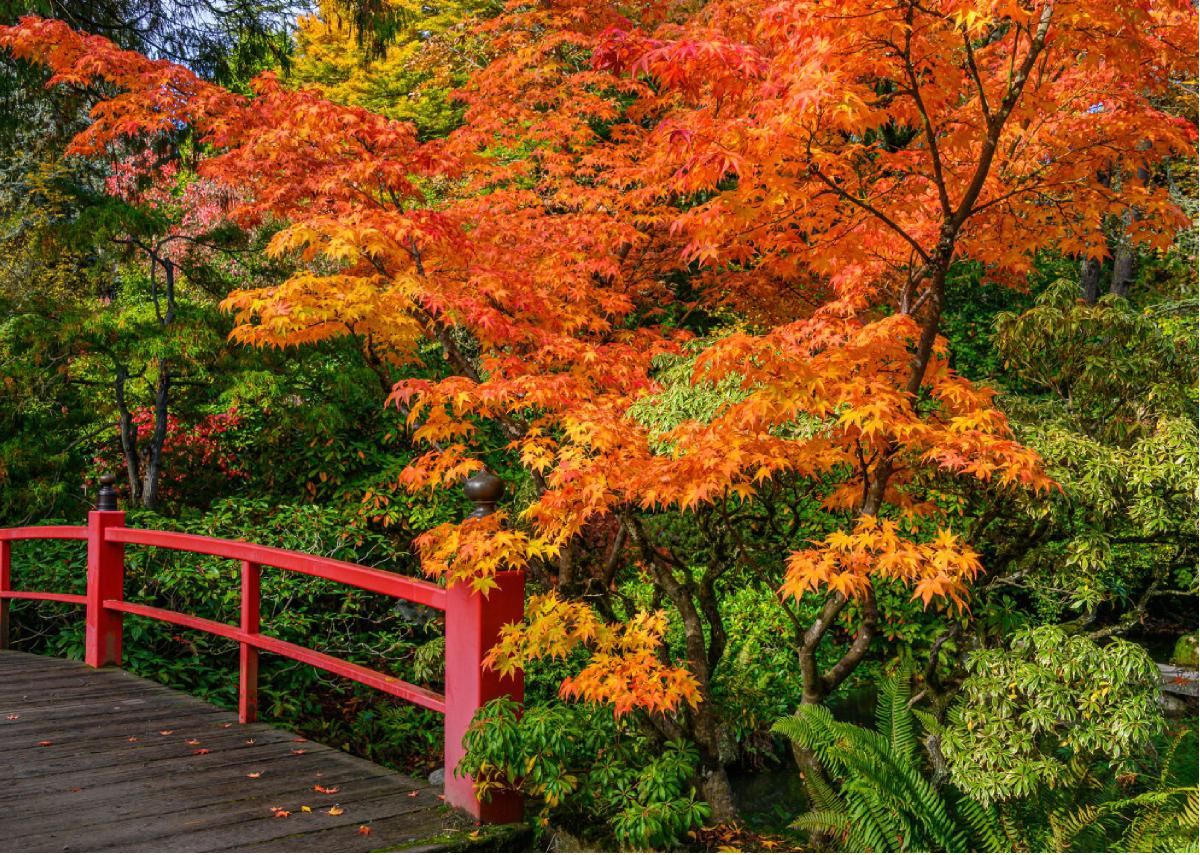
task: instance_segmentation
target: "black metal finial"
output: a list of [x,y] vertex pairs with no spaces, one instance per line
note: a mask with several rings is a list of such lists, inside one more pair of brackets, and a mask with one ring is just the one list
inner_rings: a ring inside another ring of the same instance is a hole
[[497,504],[503,495],[505,486],[503,481],[485,468],[476,473],[464,483],[464,493],[476,506],[467,518],[480,518],[495,513]]
[[98,495],[97,510],[104,511],[114,511],[118,510],[116,492],[114,488],[117,479],[115,475],[111,474],[104,474],[98,479],[101,484]]

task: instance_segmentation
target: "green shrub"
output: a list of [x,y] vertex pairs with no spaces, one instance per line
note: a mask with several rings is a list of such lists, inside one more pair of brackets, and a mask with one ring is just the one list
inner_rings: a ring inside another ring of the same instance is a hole
[[1017,631],[1009,648],[984,649],[971,654],[961,699],[951,710],[942,745],[954,782],[961,790],[984,803],[1033,794],[1041,788],[1063,785],[1077,776],[1078,765],[1102,761],[1118,772],[1127,771],[1165,725],[1158,704],[1160,691],[1158,670],[1142,647],[1117,639],[1103,648],[1082,635],[1072,635],[1053,625]]
[[575,829],[601,831],[626,850],[669,849],[678,845],[689,831],[700,826],[710,813],[707,805],[697,799],[693,783],[698,757],[694,748],[677,740],[662,745],[645,735],[633,716],[615,720],[610,708],[554,702],[529,706],[521,713],[519,706],[506,698],[487,703],[478,713],[465,739],[467,752],[458,769],[474,777],[480,798],[486,799],[499,789],[514,788],[537,802],[539,832],[554,822]]

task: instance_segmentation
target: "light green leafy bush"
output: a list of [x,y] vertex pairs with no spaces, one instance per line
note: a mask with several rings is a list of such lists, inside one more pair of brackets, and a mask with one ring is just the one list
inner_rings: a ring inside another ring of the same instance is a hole
[[971,653],[960,701],[951,710],[941,744],[956,787],[985,803],[1034,794],[1040,786],[1062,786],[1077,777],[1079,767],[1101,759],[1118,771],[1129,765],[1165,726],[1158,704],[1160,690],[1158,670],[1142,647],[1119,639],[1101,647],[1085,636],[1071,634],[1053,625],[1018,630],[1008,648],[985,649]]

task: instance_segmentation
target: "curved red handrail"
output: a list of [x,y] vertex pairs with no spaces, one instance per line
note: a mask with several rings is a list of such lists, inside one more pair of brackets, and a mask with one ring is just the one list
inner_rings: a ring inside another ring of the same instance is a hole
[[[142,545],[197,553],[243,561],[243,575],[265,565],[325,579],[396,598],[408,600],[445,612],[447,607],[447,590],[431,583],[348,562],[258,544],[169,531],[137,529],[110,525],[97,530],[104,543]],[[100,604],[104,609],[152,618],[228,638],[254,650],[272,652],[367,685],[432,710],[445,713],[445,696],[376,670],[257,632],[257,618],[247,626],[239,627],[178,612],[130,602],[121,598],[101,597]],[[55,601],[88,606],[87,596],[61,593],[11,590],[9,541],[50,538],[89,540],[89,529],[83,526],[31,526],[18,528],[0,529],[0,603],[14,599]],[[243,612],[259,613],[257,584],[250,596],[243,598]]]
[[77,605],[86,605],[86,597],[82,595],[48,592],[39,592],[0,590],[0,597],[8,599],[19,599],[45,601],[54,601]]
[[0,529],[0,541],[9,541],[39,539],[64,539],[87,540],[87,528],[83,526],[76,526],[60,525],[58,526],[34,526]]
[[446,708],[444,695],[372,669],[298,645],[258,633],[247,633],[234,626],[169,610],[116,600],[103,600],[103,606],[117,611],[152,618],[202,631],[250,645],[257,649],[278,654],[347,678],[443,714]]
[[362,589],[419,603],[441,611],[446,609],[446,589],[424,581],[377,569],[338,560],[277,548],[205,536],[155,530],[112,527],[105,530],[105,539],[109,542],[144,545],[186,551],[251,562],[323,578]]

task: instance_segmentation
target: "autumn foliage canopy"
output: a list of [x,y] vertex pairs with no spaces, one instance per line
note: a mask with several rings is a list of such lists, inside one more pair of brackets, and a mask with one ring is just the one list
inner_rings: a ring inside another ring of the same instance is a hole
[[[689,633],[686,662],[659,655],[667,619],[654,609],[602,620],[575,595],[611,585],[611,563],[631,563],[661,590],[686,627],[703,617],[683,558],[656,541],[647,517],[754,503],[763,486],[783,477],[809,480],[841,527],[811,534],[775,582],[782,600],[817,595],[827,605],[810,641],[815,648],[840,610],[854,603],[863,623],[842,664],[820,675],[810,648],[805,685],[835,687],[873,632],[873,585],[892,579],[929,607],[968,608],[971,581],[983,568],[942,499],[959,478],[1026,492],[1054,490],[1035,453],[1015,442],[991,392],[956,374],[938,325],[955,265],[976,265],[988,280],[1019,288],[1041,249],[1085,256],[1105,253],[1102,218],[1133,208],[1132,241],[1164,247],[1184,221],[1151,171],[1163,157],[1194,148],[1196,131],[1155,106],[1196,53],[1196,14],[1190,2],[1063,0],[942,0],[933,3],[731,1],[625,4],[566,1],[514,4],[479,27],[491,60],[460,91],[466,119],[448,138],[422,141],[412,126],[259,76],[250,97],[229,92],[167,62],[149,59],[51,21],[30,18],[0,32],[4,47],[53,71],[52,85],[108,87],[72,152],[122,162],[158,138],[190,138],[199,177],[220,190],[229,221],[271,235],[268,251],[293,265],[287,279],[227,296],[239,342],[281,348],[350,335],[400,373],[387,404],[402,409],[423,452],[379,501],[399,501],[403,491],[450,489],[483,465],[496,429],[533,486],[508,514],[430,530],[418,543],[430,573],[486,591],[495,571],[529,567],[562,587],[531,600],[525,625],[512,627],[491,657],[501,671],[585,646],[592,658],[562,689],[572,696],[658,712],[705,703],[707,655]],[[663,427],[637,417],[661,395],[660,368],[688,360],[695,385],[732,390],[714,411]],[[702,338],[685,332],[681,319],[696,313],[727,321]],[[430,377],[431,354],[449,369]]]

